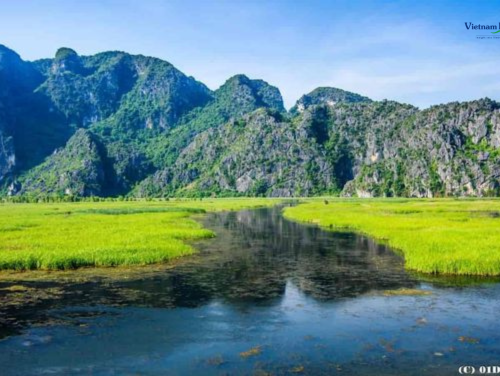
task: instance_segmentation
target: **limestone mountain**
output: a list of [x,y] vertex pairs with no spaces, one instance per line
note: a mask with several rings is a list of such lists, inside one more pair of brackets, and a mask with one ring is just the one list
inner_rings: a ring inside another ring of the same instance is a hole
[[290,113],[295,115],[313,106],[320,105],[327,105],[332,106],[338,103],[348,103],[371,102],[371,99],[358,94],[336,88],[328,87],[319,87],[309,93],[302,96],[290,110]]
[[87,57],[80,57],[73,49],[62,48],[57,51],[55,58],[50,61],[45,61],[44,66],[51,66],[44,71],[46,80],[37,90],[48,98],[53,105],[53,109],[59,111],[65,118],[67,122],[79,127],[88,127],[99,122],[105,122],[105,126],[112,127],[111,132],[116,129],[127,130],[162,128],[172,128],[182,116],[194,108],[206,104],[211,98],[211,92],[207,87],[194,79],[185,75],[167,62],[154,58],[137,55],[131,55],[121,52],[107,52]]
[[500,194],[500,104],[488,99],[435,106],[425,110],[392,101],[374,101],[361,95],[336,88],[320,87],[301,97],[288,113],[285,109],[279,89],[265,82],[237,74],[214,91],[178,70],[168,62],[155,58],[115,51],[82,57],[70,48],[59,48],[54,58],[28,62],[13,51],[0,45],[0,191],[4,194],[30,196],[57,195],[126,195],[149,196],[250,195],[291,196],[336,193],[349,196],[479,196]]
[[363,196],[379,196],[383,195],[420,197],[447,196],[496,196],[500,194],[500,103],[487,99],[463,103],[456,102],[432,107],[423,111],[416,111],[394,127],[392,133],[382,132],[380,136],[365,144],[364,162],[358,161],[358,172],[343,190],[345,194]]
[[150,149],[156,154],[152,155],[156,165],[160,168],[174,163],[181,152],[197,134],[208,129],[222,125],[230,120],[239,118],[260,108],[267,108],[282,113],[286,112],[281,95],[278,89],[261,80],[252,80],[244,75],[236,75],[227,80],[222,86],[213,93],[213,99],[206,106],[198,108],[190,112],[179,126],[161,135],[151,143]]
[[66,141],[71,132],[61,124],[61,119],[55,114],[50,111],[49,104],[42,96],[36,93],[36,89],[43,81],[43,77],[33,64],[23,61],[18,54],[4,46],[0,44],[0,183],[4,182],[17,171],[29,168],[41,162],[46,155],[50,153],[58,146]]
[[10,186],[11,194],[46,194],[63,193],[67,195],[89,196],[106,193],[107,180],[113,178],[107,175],[110,170],[106,168],[106,156],[104,148],[88,130],[79,129],[69,140],[65,147],[57,150],[41,164],[22,176],[20,180]]
[[326,154],[311,135],[313,125],[309,118],[304,118],[297,121],[288,121],[283,114],[267,109],[260,109],[238,119],[233,120],[222,126],[209,129],[197,135],[193,140],[182,152],[172,167],[159,171],[138,186],[135,193],[140,196],[173,194],[178,190],[185,193],[196,192],[236,195],[240,194],[282,196],[307,195],[324,192],[335,186],[332,168],[326,159]]

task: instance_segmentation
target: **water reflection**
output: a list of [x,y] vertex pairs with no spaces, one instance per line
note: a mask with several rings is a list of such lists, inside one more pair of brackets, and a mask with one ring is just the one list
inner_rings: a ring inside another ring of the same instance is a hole
[[48,274],[46,280],[6,282],[0,284],[1,317],[0,322],[0,337],[16,333],[28,323],[54,322],[54,318],[50,316],[50,310],[62,306],[101,305],[153,307],[160,308],[195,307],[206,304],[215,299],[222,299],[227,302],[255,301],[264,304],[283,295],[290,280],[302,292],[319,300],[329,300],[355,296],[374,290],[413,286],[416,282],[404,271],[402,259],[384,246],[377,244],[368,238],[350,233],[334,233],[289,221],[282,217],[280,207],[236,212],[212,213],[202,219],[203,224],[217,233],[217,238],[200,242],[195,245],[200,251],[198,255],[184,259],[174,268],[144,269],[130,277],[125,273],[110,280],[102,280],[99,276],[78,271],[63,274],[65,278],[60,278],[58,273]]
[[165,279],[155,281],[156,285],[148,285],[148,291],[163,293],[170,289],[169,295],[176,297],[175,306],[195,306],[216,297],[230,301],[245,300],[263,300],[275,298],[283,294],[288,280],[293,281],[298,288],[317,299],[326,300],[354,296],[374,290],[413,286],[416,282],[404,271],[402,259],[384,246],[376,244],[368,238],[350,233],[331,233],[314,226],[306,226],[286,220],[281,216],[279,208],[211,214],[205,220],[205,225],[216,231],[218,238],[198,244],[202,252],[203,262],[188,263],[177,268],[173,272],[167,285]]
[[[314,375],[348,374],[353,375],[414,375],[454,374],[465,358],[471,364],[490,364],[500,355],[500,338],[496,315],[500,307],[500,285],[480,283],[467,287],[467,279],[432,279],[423,287],[422,280],[404,271],[402,259],[395,253],[365,237],[349,233],[334,233],[285,220],[280,214],[280,208],[247,211],[209,214],[200,220],[218,234],[216,238],[197,243],[198,254],[172,264],[130,269],[82,270],[73,272],[25,274],[0,282],[0,351],[1,373],[6,375],[71,374],[167,374],[171,375],[270,374],[283,375],[299,373]],[[376,292],[401,288],[424,287],[432,291],[432,295],[387,297]],[[240,355],[256,348],[257,353],[247,358]]]

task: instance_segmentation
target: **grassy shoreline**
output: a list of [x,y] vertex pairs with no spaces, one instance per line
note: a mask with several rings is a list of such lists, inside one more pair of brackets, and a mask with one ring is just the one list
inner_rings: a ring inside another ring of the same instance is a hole
[[145,265],[164,262],[193,253],[194,249],[185,242],[216,236],[213,232],[204,228],[190,216],[210,211],[236,210],[274,205],[280,200],[258,199],[206,199],[204,200],[192,200],[139,202],[93,202],[30,204],[12,204],[6,203],[0,205],[0,270],[64,270],[85,267],[108,267],[126,265]]
[[[216,236],[191,217],[196,214],[210,211],[235,210],[274,205],[284,200],[260,198],[239,198],[233,199],[177,200],[173,201],[93,202],[29,204],[0,204],[0,270],[65,270],[83,267],[100,267],[146,265],[165,262],[194,252],[188,241]],[[295,206],[284,209],[284,216],[293,220],[314,223],[329,229],[354,231],[366,234],[387,243],[404,254],[406,268],[419,272],[439,274],[493,276],[500,276],[500,200],[490,199],[455,200],[451,199],[362,199],[314,198]]]
[[312,199],[303,204],[285,209],[284,214],[289,219],[317,224],[325,228],[335,230],[348,230],[366,234],[384,242],[404,254],[406,268],[418,272],[438,274],[500,276],[500,200],[492,199],[362,199],[330,199]]

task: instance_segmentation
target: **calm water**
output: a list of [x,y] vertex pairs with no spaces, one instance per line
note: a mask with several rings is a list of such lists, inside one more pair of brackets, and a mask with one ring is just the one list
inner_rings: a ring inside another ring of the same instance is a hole
[[[385,247],[359,235],[333,233],[288,221],[281,217],[279,208],[228,213],[210,214],[203,219],[203,224],[217,232],[217,238],[196,244],[200,254],[182,260],[176,267],[166,266],[113,271],[112,277],[86,272],[50,274],[24,280],[0,282],[0,375],[89,375],[232,375],[331,374],[350,375],[455,375],[460,365],[500,365],[500,285],[494,281],[459,279],[435,279],[425,281],[404,271],[401,258]],[[383,291],[404,288],[426,289],[432,294],[420,296],[386,296]]]

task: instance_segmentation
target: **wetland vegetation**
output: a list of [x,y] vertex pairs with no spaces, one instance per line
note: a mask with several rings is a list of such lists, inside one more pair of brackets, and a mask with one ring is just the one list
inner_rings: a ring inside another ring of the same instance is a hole
[[[241,374],[365,375],[374,373],[388,375],[453,375],[465,358],[473,364],[486,364],[500,352],[497,312],[500,307],[499,279],[458,276],[459,284],[446,277],[446,284],[441,284],[442,276],[432,276],[424,281],[417,275],[404,269],[403,258],[388,247],[360,234],[328,231],[320,227],[284,219],[281,207],[215,212],[223,204],[215,200],[202,216],[191,213],[201,227],[216,234],[215,238],[199,239],[192,245],[198,252],[171,262],[156,265],[52,271],[1,271],[0,283],[0,359],[3,375],[17,375],[154,374],[202,375]],[[166,214],[156,212],[165,202],[133,203],[136,212],[147,207],[147,212],[120,215],[126,217]],[[177,204],[195,209],[197,202],[190,201]],[[112,204],[104,210],[125,210]],[[83,210],[105,208],[100,204]],[[114,216],[110,214],[80,214]]]
[[313,223],[335,230],[345,230],[363,233],[385,242],[394,249],[399,250],[404,254],[406,268],[420,272],[465,275],[500,275],[500,269],[500,201],[495,199],[358,199],[313,199],[302,205],[285,209],[284,215],[291,219]]
[[[189,241],[216,236],[213,232],[202,227],[193,217],[209,211],[236,210],[274,205],[284,201],[279,199],[252,198],[220,199],[197,200],[98,202],[22,204],[5,203],[0,205],[0,269],[21,270],[45,269],[50,270],[100,266],[141,265],[165,262],[195,252]],[[312,223],[335,230],[362,232],[386,243],[394,249],[403,253],[406,267],[417,272],[466,275],[500,275],[500,236],[497,231],[500,220],[500,201],[493,199],[469,199],[465,200],[443,199],[424,200],[420,199],[361,199],[315,198],[284,209],[286,218]]]
[[132,265],[142,265],[163,262],[185,255],[193,253],[195,249],[186,242],[198,239],[212,237],[216,234],[204,228],[191,216],[209,211],[234,210],[275,204],[278,200],[252,199],[213,199],[199,200],[112,202],[94,202],[31,204],[17,204],[7,203],[0,205],[0,269],[28,270],[39,269],[73,269],[81,267]]

